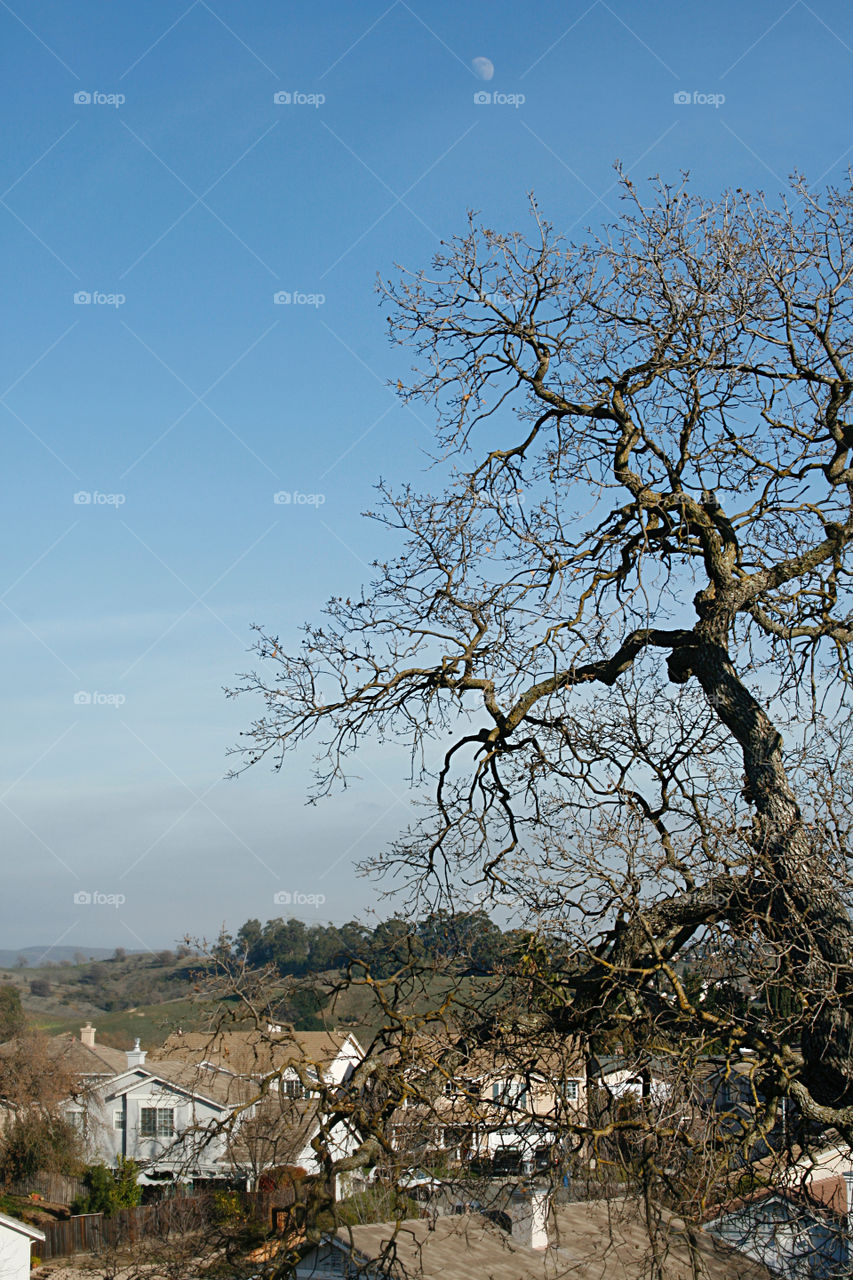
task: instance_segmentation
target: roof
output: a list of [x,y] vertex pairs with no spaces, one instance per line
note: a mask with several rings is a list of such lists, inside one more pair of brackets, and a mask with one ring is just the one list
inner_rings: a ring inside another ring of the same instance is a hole
[[455,1280],[531,1280],[544,1280],[551,1275],[545,1253],[519,1244],[500,1228],[480,1215],[468,1214],[425,1219],[407,1219],[397,1226],[393,1223],[369,1224],[340,1229],[337,1233],[338,1241],[355,1252],[364,1261],[378,1259],[388,1247],[393,1251],[394,1266],[389,1256],[384,1268],[399,1276],[440,1280],[451,1277]]
[[[553,1211],[553,1255],[568,1271],[583,1264],[582,1280],[637,1280],[650,1274],[651,1247],[649,1231],[636,1201],[623,1200],[595,1201],[559,1206]],[[693,1230],[692,1237],[698,1265],[694,1270],[691,1260],[691,1246],[684,1223],[663,1211],[658,1227],[660,1248],[663,1255],[662,1272],[666,1280],[693,1280],[697,1273],[708,1280],[769,1280],[769,1271],[719,1242],[703,1230]]]
[[[112,1076],[127,1069],[127,1052],[102,1045],[86,1046],[74,1033],[66,1032],[50,1037],[47,1042],[47,1055],[72,1076]],[[20,1045],[20,1040],[11,1040],[0,1046],[0,1054],[14,1052]]]
[[182,1062],[163,1061],[136,1065],[126,1069],[115,1079],[116,1093],[122,1092],[126,1087],[123,1082],[126,1077],[138,1076],[140,1081],[153,1078],[195,1097],[208,1100],[222,1107],[237,1106],[251,1100],[256,1094],[256,1089],[246,1081],[236,1078],[230,1073]]
[[[396,1228],[392,1222],[341,1228],[337,1233],[337,1242],[351,1248],[363,1262],[379,1259],[387,1249],[383,1270],[413,1280],[551,1280],[564,1276],[584,1280],[642,1280],[650,1274],[650,1236],[634,1201],[616,1200],[563,1205],[552,1210],[549,1248],[542,1252],[521,1244],[479,1213],[402,1221]],[[768,1270],[718,1242],[702,1230],[693,1233],[698,1266],[694,1272],[684,1224],[665,1213],[661,1223],[662,1274],[665,1280],[694,1280],[697,1273],[705,1280],[769,1280]]]
[[191,1063],[209,1062],[237,1074],[259,1076],[284,1069],[293,1064],[326,1067],[337,1058],[351,1036],[347,1033],[329,1032],[262,1032],[254,1029],[250,1031],[178,1032],[171,1033],[162,1047],[149,1053],[148,1061],[159,1063],[168,1059],[179,1059]]
[[4,1228],[15,1231],[28,1237],[33,1240],[44,1241],[46,1238],[45,1233],[27,1223],[0,1213],[0,1228]]

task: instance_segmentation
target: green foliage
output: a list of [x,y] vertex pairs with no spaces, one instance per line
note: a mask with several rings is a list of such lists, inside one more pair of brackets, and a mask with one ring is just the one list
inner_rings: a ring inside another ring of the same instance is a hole
[[137,1206],[141,1200],[141,1189],[137,1183],[139,1168],[136,1162],[119,1157],[116,1169],[111,1169],[102,1164],[91,1165],[87,1169],[83,1178],[86,1194],[75,1201],[72,1206],[72,1213],[102,1213],[107,1217],[112,1217],[119,1209]]
[[237,931],[234,951],[255,967],[273,965],[282,976],[299,976],[342,968],[353,962],[369,965],[374,975],[383,976],[412,961],[452,963],[458,973],[465,975],[493,973],[505,962],[515,942],[514,934],[504,935],[483,911],[453,914],[440,910],[415,923],[404,917],[395,917],[379,923],[372,932],[353,921],[341,926],[319,924],[307,926],[300,920],[275,918],[262,925],[258,919],[250,919]]

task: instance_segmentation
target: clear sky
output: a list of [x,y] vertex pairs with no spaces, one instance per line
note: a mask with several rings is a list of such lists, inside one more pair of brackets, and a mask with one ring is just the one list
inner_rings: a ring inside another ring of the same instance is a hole
[[[47,944],[159,948],[257,915],[343,920],[364,909],[391,910],[352,866],[406,822],[405,760],[368,752],[360,784],[332,803],[306,809],[307,758],[279,777],[262,768],[228,783],[226,751],[258,708],[221,694],[248,665],[253,621],[291,638],[331,593],[356,591],[373,556],[391,553],[383,533],[360,518],[377,479],[417,480],[430,439],[428,417],[402,409],[391,390],[405,356],[387,346],[375,275],[427,264],[440,239],[462,230],[467,208],[507,230],[523,223],[528,190],[560,230],[578,232],[615,214],[613,163],[620,158],[636,180],[688,171],[709,196],[729,185],[777,193],[795,168],[817,184],[841,179],[853,155],[853,13],[847,1],[547,0],[376,0],[210,0],[0,0],[4,109],[1,183],[6,325],[0,355],[3,425],[0,669],[3,691],[0,948]],[[275,893],[326,899],[277,905]],[[275,503],[275,493],[316,499]]]

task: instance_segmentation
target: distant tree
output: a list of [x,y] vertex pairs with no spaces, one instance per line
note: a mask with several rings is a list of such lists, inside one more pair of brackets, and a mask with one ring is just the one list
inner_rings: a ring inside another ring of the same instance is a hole
[[257,955],[257,949],[262,939],[263,931],[259,919],[249,919],[237,932],[237,948],[239,953],[251,958],[253,954]]
[[15,966],[18,969],[22,969],[28,967],[29,963],[29,959],[23,954],[19,954],[16,959]]
[[126,957],[127,954],[125,948],[118,946],[120,947],[116,947],[112,958],[117,961],[123,961]]
[[29,986],[31,995],[42,998],[46,998],[50,996],[52,990],[50,982],[43,978],[35,978],[30,980]]
[[105,963],[100,962],[96,962],[89,965],[85,973],[81,975],[80,982],[88,985],[99,986],[109,979],[111,973]]
[[17,988],[7,983],[0,986],[0,1041],[7,1041],[20,1034],[26,1026],[26,1018],[22,1007],[20,994]]

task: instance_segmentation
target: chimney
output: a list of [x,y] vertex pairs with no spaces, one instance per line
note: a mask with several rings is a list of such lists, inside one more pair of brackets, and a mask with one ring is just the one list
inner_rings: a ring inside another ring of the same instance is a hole
[[136,1038],[133,1049],[126,1052],[127,1064],[128,1069],[145,1064],[147,1053],[148,1052],[140,1049],[140,1039]]
[[521,1245],[543,1252],[548,1246],[548,1234],[547,1229],[550,1207],[549,1191],[547,1187],[519,1186],[511,1193],[510,1214],[512,1222],[512,1238]]
[[85,1026],[80,1029],[80,1039],[82,1044],[87,1047],[94,1047],[95,1043],[95,1038],[96,1028],[92,1027],[91,1023],[87,1022]]

